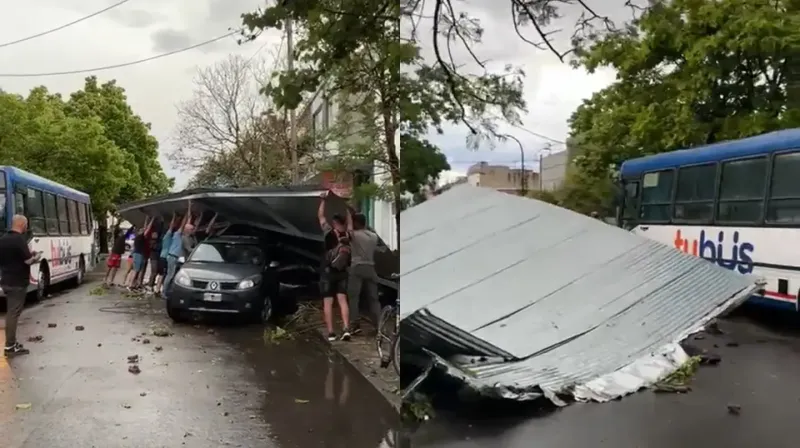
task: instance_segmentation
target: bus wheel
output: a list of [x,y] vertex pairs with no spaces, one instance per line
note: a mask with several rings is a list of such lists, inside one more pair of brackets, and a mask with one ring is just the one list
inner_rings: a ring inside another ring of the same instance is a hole
[[84,257],[85,256],[81,255],[79,261],[79,267],[77,275],[75,279],[76,286],[79,286],[84,282],[86,270],[85,264]]
[[45,298],[50,281],[49,268],[46,262],[43,262],[40,266],[39,272],[37,280],[36,299],[38,301],[42,300]]

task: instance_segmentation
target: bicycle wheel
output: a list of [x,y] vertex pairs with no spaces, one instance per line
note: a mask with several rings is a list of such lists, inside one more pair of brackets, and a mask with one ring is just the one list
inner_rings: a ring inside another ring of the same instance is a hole
[[400,375],[400,355],[401,357],[400,348],[400,337],[399,333],[395,334],[390,355],[392,362],[393,367],[395,371],[398,376]]
[[387,306],[382,309],[377,330],[376,343],[377,352],[382,366],[386,367],[391,360],[392,345],[396,331],[395,326],[396,321],[395,317],[396,309],[392,306]]

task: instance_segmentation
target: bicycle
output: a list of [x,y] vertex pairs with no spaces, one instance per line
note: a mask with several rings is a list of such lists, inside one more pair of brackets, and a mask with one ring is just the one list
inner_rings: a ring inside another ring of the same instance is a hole
[[[398,375],[400,375],[400,354],[399,345],[400,341],[399,332],[400,324],[399,301],[399,295],[394,304],[385,306],[381,312],[378,323],[376,339],[377,350],[381,367],[386,368],[391,364]],[[396,274],[391,277],[396,279],[399,278]]]

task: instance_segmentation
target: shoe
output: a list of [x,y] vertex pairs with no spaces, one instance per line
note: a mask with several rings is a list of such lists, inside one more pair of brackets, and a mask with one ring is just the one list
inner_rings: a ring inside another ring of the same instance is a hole
[[20,344],[18,343],[12,346],[4,348],[4,356],[9,358],[12,357],[29,354],[31,352]]
[[328,341],[331,342],[336,341],[337,339],[337,337],[335,333],[329,333],[328,336]]
[[343,341],[349,341],[351,338],[351,334],[349,330],[350,329],[345,329],[342,334],[341,339]]
[[363,332],[359,324],[354,324],[350,327],[350,331],[349,331],[351,335],[357,335]]

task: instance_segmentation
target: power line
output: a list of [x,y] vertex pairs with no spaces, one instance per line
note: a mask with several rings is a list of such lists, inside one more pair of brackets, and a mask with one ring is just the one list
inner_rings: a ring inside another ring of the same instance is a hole
[[0,73],[0,77],[11,78],[20,78],[27,77],[31,78],[69,75],[89,73],[127,67],[163,58],[191,50],[216,42],[241,32],[236,30],[215,38],[191,46],[150,57],[142,59],[119,64],[97,67],[88,69],[84,69],[56,72],[34,73]]
[[0,44],[0,48],[6,47],[24,42],[54,33],[94,17],[117,7],[129,2],[131,0],[121,0],[121,1],[103,9],[58,27],[19,39]]

